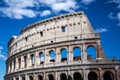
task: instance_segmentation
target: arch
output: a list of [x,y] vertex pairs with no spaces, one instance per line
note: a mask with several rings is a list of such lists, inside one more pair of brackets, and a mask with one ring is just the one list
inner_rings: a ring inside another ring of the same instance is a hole
[[61,54],[61,62],[67,61],[67,49],[63,48],[62,48],[60,52]]
[[75,72],[73,75],[73,80],[83,80],[83,79],[80,73],[79,72]]
[[48,75],[48,80],[54,80],[54,76],[51,74]]
[[49,51],[50,58],[50,62],[54,62],[55,60],[55,54],[54,50],[50,50],[52,51]]
[[91,45],[87,47],[87,58],[88,60],[92,60],[96,59],[97,56],[96,49],[94,46]]
[[35,57],[33,53],[31,56],[31,64],[34,65],[35,61]]
[[98,80],[97,74],[94,72],[90,72],[88,75],[88,80]]
[[69,74],[68,76],[68,79],[66,80],[72,80],[72,78]]
[[74,61],[81,60],[81,49],[78,47],[74,47],[73,50]]
[[112,72],[108,71],[106,71],[103,76],[103,79],[106,80],[114,80],[114,74]]
[[38,80],[43,80],[43,76],[42,75],[38,75]]
[[44,63],[44,53],[42,52],[39,53],[40,61],[41,64]]
[[25,80],[25,77],[22,77],[22,80]]
[[29,76],[29,80],[33,80],[33,77],[31,76]]
[[60,76],[60,80],[67,80],[67,77],[65,73],[61,73]]

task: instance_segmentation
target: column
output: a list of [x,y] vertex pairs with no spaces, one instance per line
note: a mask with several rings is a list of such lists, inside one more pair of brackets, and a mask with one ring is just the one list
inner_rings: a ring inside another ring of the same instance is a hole
[[82,47],[82,51],[81,55],[82,53],[81,59],[83,63],[86,62],[87,62],[87,56],[85,44],[83,43]]
[[71,62],[73,61],[73,47],[69,46],[68,47],[68,61]]
[[27,68],[29,68],[31,64],[30,54],[28,52],[27,54],[28,57],[27,60],[28,58],[27,63]]
[[38,51],[36,51],[35,54],[35,64],[36,68],[40,63],[40,60]]
[[115,66],[115,75],[116,79],[114,80],[119,80],[119,76],[118,78],[119,74],[118,76],[119,72],[118,74],[119,68],[119,66]]
[[18,64],[18,58],[16,58],[16,66],[15,70],[18,70],[18,66],[19,62]]
[[12,61],[12,65],[11,68],[12,66],[11,71],[12,73],[14,70],[14,62],[15,61],[11,60]]
[[24,67],[24,63],[25,65],[24,60],[24,56],[21,56],[21,69],[25,68]]
[[56,53],[55,51],[56,55],[56,59],[55,62],[57,63],[61,62],[61,60],[60,49],[58,48],[56,48]]
[[102,76],[103,74],[102,73],[102,69],[101,68],[97,68],[99,69],[99,80],[103,80]]

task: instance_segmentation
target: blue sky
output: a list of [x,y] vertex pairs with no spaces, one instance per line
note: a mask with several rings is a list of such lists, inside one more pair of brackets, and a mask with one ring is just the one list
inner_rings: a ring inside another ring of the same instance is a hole
[[85,13],[88,17],[93,27],[96,32],[100,32],[101,34],[102,45],[105,53],[108,58],[114,57],[114,56],[119,59],[120,59],[120,46],[119,48],[120,40],[120,0],[0,0],[0,72],[0,80],[3,80],[3,77],[5,73],[5,70],[6,66],[5,65],[5,61],[7,57],[7,44],[11,36],[15,35],[19,35],[21,29],[25,27],[30,24],[32,24],[41,20],[51,17],[72,12],[84,11]]

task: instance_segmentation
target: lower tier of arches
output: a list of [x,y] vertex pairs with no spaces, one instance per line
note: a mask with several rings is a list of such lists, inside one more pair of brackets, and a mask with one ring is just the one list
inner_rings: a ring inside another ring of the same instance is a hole
[[71,67],[73,68],[67,68],[67,69],[63,67],[59,68],[59,70],[57,69],[56,71],[55,68],[51,70],[50,69],[48,70],[47,68],[43,70],[40,69],[36,70],[33,69],[29,70],[24,70],[20,72],[16,72],[11,74],[6,75],[4,80],[119,80],[120,76],[119,77],[120,71],[119,67],[116,71],[115,66],[114,68],[110,67],[112,68],[85,68],[85,67],[78,69],[80,68],[76,68],[76,66]]

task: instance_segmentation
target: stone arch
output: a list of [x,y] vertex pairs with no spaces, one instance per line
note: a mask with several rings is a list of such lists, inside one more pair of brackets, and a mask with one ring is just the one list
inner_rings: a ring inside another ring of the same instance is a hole
[[61,62],[67,61],[67,49],[66,48],[62,48],[60,51],[61,55]]
[[43,80],[43,76],[42,75],[38,75],[38,80]]
[[83,79],[80,73],[79,72],[75,72],[73,75],[73,80],[83,80]]
[[68,75],[68,79],[66,80],[72,80],[72,79],[71,75]]
[[97,73],[93,72],[89,72],[88,76],[88,80],[98,80],[98,78]]
[[29,80],[33,80],[33,76],[29,76]]
[[40,63],[43,64],[44,62],[44,60],[45,56],[43,52],[41,52],[39,53]]
[[60,80],[67,80],[67,75],[65,73],[61,73],[60,76]]
[[55,80],[53,74],[49,74],[48,76],[48,80]]
[[25,80],[25,77],[23,75],[22,80]]
[[34,65],[35,63],[35,55],[33,54],[31,54],[31,64]]
[[74,61],[81,60],[81,48],[79,47],[74,47],[73,50],[73,59]]
[[50,50],[49,52],[50,58],[50,62],[54,62],[55,60],[55,54],[54,50]]
[[114,74],[110,71],[106,71],[103,75],[103,79],[106,80],[114,80]]
[[97,51],[95,50],[97,50],[95,46],[93,45],[89,45],[86,50],[87,50],[87,60],[93,60],[97,58]]

